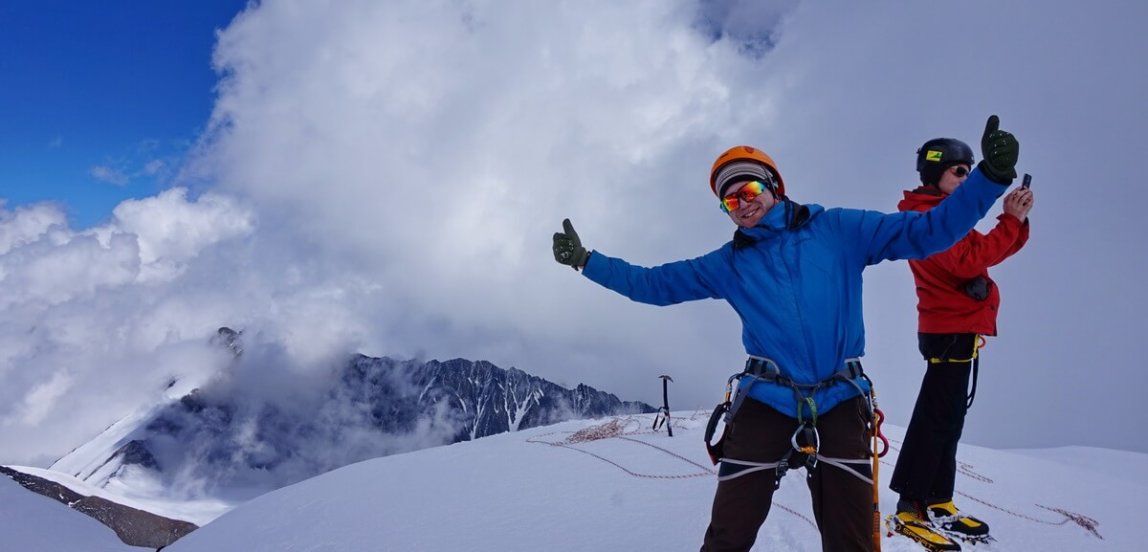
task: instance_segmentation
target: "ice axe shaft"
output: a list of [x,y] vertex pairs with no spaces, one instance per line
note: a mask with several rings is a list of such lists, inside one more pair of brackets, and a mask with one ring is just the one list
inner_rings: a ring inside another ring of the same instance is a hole
[[668,405],[668,383],[673,381],[671,377],[667,375],[662,375],[658,377],[663,380],[663,404],[655,418],[653,426],[653,430],[656,432],[661,422],[665,424],[669,436],[672,437],[672,427],[669,422],[670,418],[670,411]]

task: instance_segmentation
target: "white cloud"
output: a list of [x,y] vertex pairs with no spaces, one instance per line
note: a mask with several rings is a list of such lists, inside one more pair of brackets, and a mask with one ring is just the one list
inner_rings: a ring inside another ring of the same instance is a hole
[[85,294],[91,294],[100,288],[125,284],[135,280],[139,269],[137,247],[130,237],[118,233],[106,248],[91,236],[69,236],[64,244],[43,240],[20,248],[0,258],[0,268],[3,272],[5,284],[12,290],[0,300],[0,305],[36,301],[57,304]]
[[130,181],[130,177],[120,169],[104,165],[98,165],[89,168],[89,174],[97,180],[119,186],[127,185]]
[[164,160],[154,159],[145,163],[145,164],[142,170],[143,174],[154,177],[167,171],[168,167],[167,163]]
[[[0,437],[9,453],[47,458],[62,453],[158,392],[171,376],[191,377],[214,369],[209,356],[197,356],[194,362],[177,362],[191,357],[178,351],[185,346],[205,351],[208,337],[222,324],[250,319],[245,304],[222,293],[224,276],[243,277],[229,244],[244,252],[242,239],[253,230],[249,213],[229,200],[207,193],[195,201],[188,200],[184,191],[176,188],[149,199],[122,203],[110,225],[79,234],[67,228],[64,215],[54,206],[40,205],[9,211],[0,209],[0,283],[6,291],[0,297],[0,375],[6,383],[0,390]],[[207,248],[204,264],[194,265]]]
[[66,216],[57,206],[45,203],[19,208],[14,211],[4,210],[4,202],[0,198],[0,254],[6,254],[15,247],[37,240],[55,228],[61,228],[66,227]]
[[187,201],[185,188],[173,188],[151,198],[125,201],[115,208],[115,227],[138,238],[140,259],[144,269],[140,279],[171,279],[173,271],[178,271],[181,264],[194,257],[203,249],[221,241],[248,234],[252,228],[250,214],[236,204],[232,199],[215,194],[205,194],[193,202]]
[[28,392],[19,408],[19,423],[27,425],[35,425],[41,422],[54,405],[68,390],[73,382],[69,375],[63,372],[56,372],[48,381],[37,385]]

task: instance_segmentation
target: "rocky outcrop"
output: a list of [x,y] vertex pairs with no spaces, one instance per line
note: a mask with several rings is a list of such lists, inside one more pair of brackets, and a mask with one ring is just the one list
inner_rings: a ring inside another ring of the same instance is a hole
[[60,502],[99,521],[113,530],[122,541],[127,545],[158,549],[168,545],[199,527],[191,523],[168,518],[127,506],[99,497],[82,495],[59,483],[2,466],[0,466],[0,473],[19,483],[27,489]]

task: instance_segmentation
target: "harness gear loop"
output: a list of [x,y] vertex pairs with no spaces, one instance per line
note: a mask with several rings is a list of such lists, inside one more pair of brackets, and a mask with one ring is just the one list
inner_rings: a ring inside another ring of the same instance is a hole
[[723,454],[723,449],[724,431],[722,436],[717,443],[713,443],[712,439],[719,421],[724,417],[727,424],[732,417],[728,414],[731,409],[731,396],[733,392],[733,382],[741,377],[741,373],[736,373],[728,378],[723,402],[717,405],[709,418],[704,435],[704,439],[708,454],[713,464],[717,465],[722,458]]

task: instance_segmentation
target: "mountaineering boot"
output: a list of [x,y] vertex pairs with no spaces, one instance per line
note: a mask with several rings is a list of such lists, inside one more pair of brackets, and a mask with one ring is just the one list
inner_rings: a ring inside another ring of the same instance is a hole
[[986,523],[974,517],[961,514],[951,499],[947,501],[930,504],[927,509],[929,519],[934,526],[955,537],[973,541],[984,540],[988,537],[989,527]]
[[886,518],[886,523],[889,530],[909,538],[915,541],[926,549],[934,552],[949,551],[960,551],[961,547],[958,543],[937,531],[929,521],[917,507],[905,508],[899,503],[897,513]]

